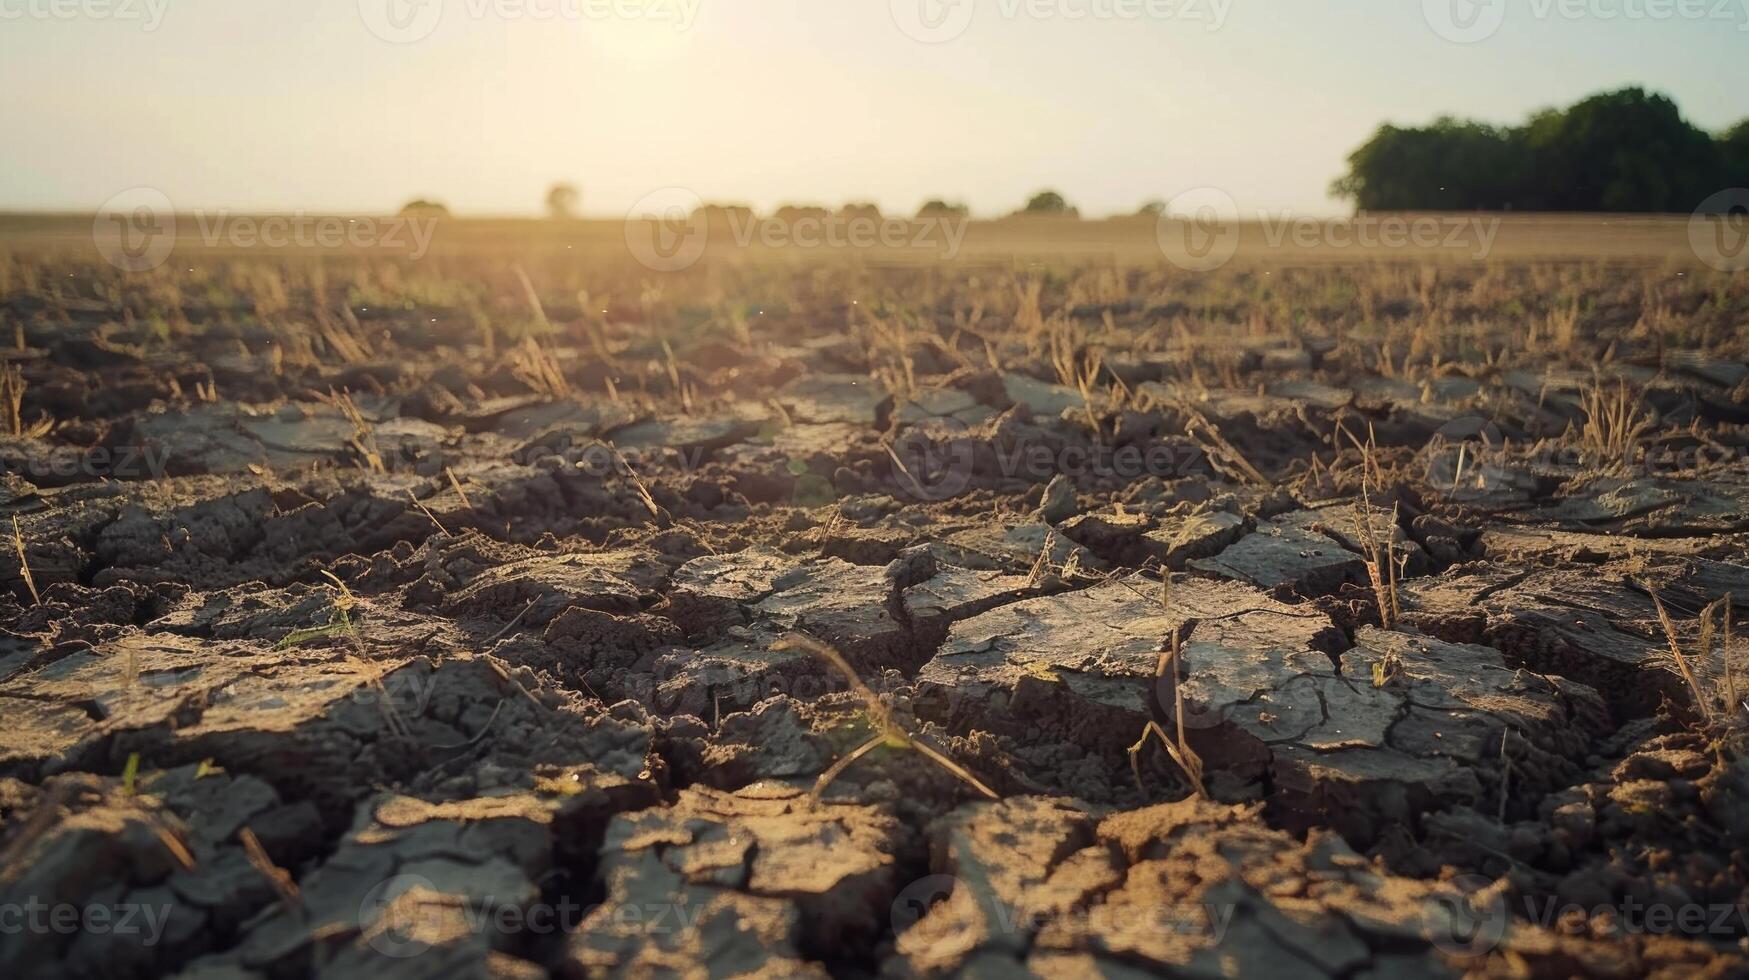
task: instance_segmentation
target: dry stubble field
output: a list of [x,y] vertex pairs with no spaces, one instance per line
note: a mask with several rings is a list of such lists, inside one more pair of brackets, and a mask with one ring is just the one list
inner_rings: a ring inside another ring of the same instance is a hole
[[0,450],[9,541],[0,559],[0,971],[9,976],[1150,976],[1743,976],[1749,893],[1749,688],[1729,596],[1749,594],[1749,281],[1687,260],[1681,223],[1514,219],[1486,262],[1394,249],[1296,251],[1249,246],[1221,270],[1194,274],[1161,262],[1148,224],[975,227],[955,261],[863,250],[723,249],[673,273],[632,262],[615,227],[444,221],[428,255],[183,246],[159,269],[127,274],[100,260],[77,223],[8,218],[0,244]]

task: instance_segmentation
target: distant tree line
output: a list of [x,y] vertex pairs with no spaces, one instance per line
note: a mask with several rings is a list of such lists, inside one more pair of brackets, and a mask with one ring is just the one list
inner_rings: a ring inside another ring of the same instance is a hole
[[1749,119],[1716,137],[1686,122],[1670,98],[1635,87],[1588,97],[1568,108],[1540,110],[1519,126],[1500,127],[1446,116],[1425,127],[1383,126],[1349,157],[1349,172],[1332,183],[1332,194],[1352,200],[1362,210],[1497,210],[1635,212],[1688,212],[1721,189],[1749,186]]
[[[1045,190],[1032,195],[1023,207],[1013,213],[1017,215],[1037,215],[1080,218],[1079,209],[1069,203],[1060,192]],[[915,214],[918,219],[970,217],[969,208],[963,203],[934,198],[925,202]],[[776,209],[772,216],[777,220],[791,222],[807,218],[824,219],[833,215],[831,209],[816,205],[784,204]],[[850,203],[836,211],[837,217],[879,220],[882,216],[880,209],[872,203]],[[743,213],[750,217],[753,211],[743,205],[706,204],[706,210],[714,214]],[[1151,204],[1143,209],[1143,213],[1153,213]]]
[[[771,214],[775,220],[791,223],[806,219],[822,220],[834,217],[848,219],[880,221],[884,216],[877,204],[853,201],[835,211],[827,207],[810,204],[783,204]],[[1081,211],[1055,190],[1043,190],[1031,196],[1013,215],[1049,216],[1080,219]],[[551,186],[543,200],[548,216],[555,220],[575,220],[579,215],[581,193],[575,184],[561,182]],[[964,203],[935,198],[927,201],[916,212],[916,219],[958,219],[971,217],[969,209]],[[700,206],[700,212],[711,219],[750,220],[756,215],[752,208],[739,204],[708,203]],[[403,214],[449,216],[448,208],[439,201],[422,198],[408,202],[402,209]],[[1146,217],[1156,217],[1165,209],[1165,202],[1156,200],[1145,203],[1136,214]]]

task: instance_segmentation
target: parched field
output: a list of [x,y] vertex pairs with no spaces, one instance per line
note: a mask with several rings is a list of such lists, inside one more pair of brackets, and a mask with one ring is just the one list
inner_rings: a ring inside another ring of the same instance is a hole
[[122,273],[92,249],[89,221],[10,218],[0,239],[0,500],[13,541],[0,548],[0,968],[4,976],[1293,976],[1743,976],[1749,969],[1749,670],[1731,597],[1749,596],[1749,281],[1694,261],[1681,220],[1512,219],[1480,260],[1436,248],[1284,248],[1253,228],[1229,265],[1201,274],[1163,262],[1152,222],[976,225],[952,259],[901,249],[743,247],[715,236],[700,260],[669,273],[632,260],[619,226],[443,221],[419,258],[386,248],[248,248],[197,231],[156,269]]

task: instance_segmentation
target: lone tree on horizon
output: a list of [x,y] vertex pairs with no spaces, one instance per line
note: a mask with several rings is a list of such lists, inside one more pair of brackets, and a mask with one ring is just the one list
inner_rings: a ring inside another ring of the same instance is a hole
[[399,212],[399,216],[418,217],[449,217],[448,207],[439,201],[417,198],[404,205]]
[[567,220],[575,218],[580,200],[580,193],[574,184],[566,182],[554,184],[549,190],[545,199],[546,208],[550,217],[557,220]]
[[962,203],[950,203],[942,199],[931,199],[923,204],[917,213],[917,217],[948,216],[963,216],[969,214],[969,208]]
[[1061,194],[1053,190],[1045,190],[1036,194],[1029,200],[1022,212],[1031,215],[1050,215],[1079,217],[1079,210],[1069,205]]

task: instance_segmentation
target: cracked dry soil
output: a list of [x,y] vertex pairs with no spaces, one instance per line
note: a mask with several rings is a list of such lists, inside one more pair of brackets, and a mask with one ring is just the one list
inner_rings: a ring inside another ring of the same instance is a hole
[[[1369,268],[1198,277],[1061,265],[1030,293],[1004,271],[787,267],[674,276],[665,297],[613,304],[633,274],[532,258],[552,330],[520,340],[479,326],[523,302],[508,266],[234,263],[134,278],[42,259],[43,288],[0,295],[23,432],[0,440],[13,545],[0,552],[0,974],[10,977],[852,976],[1729,977],[1749,975],[1749,774],[1737,658],[1717,602],[1748,594],[1749,286],[1642,270],[1494,267],[1414,278]],[[902,746],[878,745],[812,796],[818,777],[875,732],[868,708],[834,666],[783,640],[799,632],[838,649],[895,720],[995,790],[996,801]],[[1594,297],[1574,348],[1503,351],[1508,303],[1537,310],[1552,277]],[[1617,392],[1644,424],[1611,456],[1587,400]],[[1183,738],[1203,767],[1198,787],[1156,742],[1128,753],[1150,719]],[[1675,671],[1659,603],[1689,658],[1692,681]],[[1390,554],[1395,588],[1373,588],[1372,548]],[[1341,297],[1359,282],[1381,320],[1363,319]],[[469,284],[471,308],[415,277]],[[1063,360],[1093,367],[1093,386],[1065,385]]]

